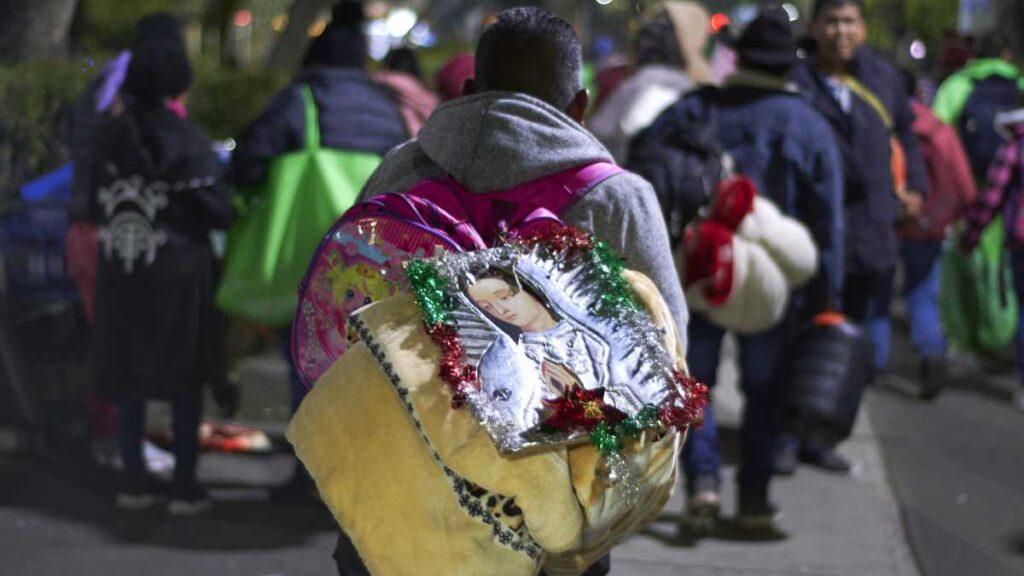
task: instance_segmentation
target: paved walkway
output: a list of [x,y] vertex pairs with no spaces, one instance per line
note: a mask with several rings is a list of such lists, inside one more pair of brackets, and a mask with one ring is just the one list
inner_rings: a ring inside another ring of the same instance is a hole
[[[772,488],[772,497],[783,513],[781,526],[789,538],[774,542],[729,541],[726,536],[682,543],[676,535],[676,525],[683,507],[681,489],[673,496],[659,520],[643,532],[613,550],[613,576],[713,576],[762,574],[773,575],[810,574],[828,576],[916,576],[918,572],[902,528],[896,503],[886,475],[877,440],[868,415],[862,412],[853,437],[840,450],[856,464],[851,476],[837,476],[802,466],[793,477],[777,479]],[[722,366],[714,397],[720,427],[737,430],[742,401],[736,386],[736,372],[731,362]],[[732,515],[735,502],[734,483],[735,459],[725,455],[723,506],[725,515]],[[734,357],[733,347],[726,345],[725,358]],[[736,436],[725,431],[724,437]]]
[[[45,473],[33,463],[0,462],[0,542],[0,563],[16,575],[91,574],[168,576],[181,573],[244,576],[274,574],[301,576],[332,573],[330,556],[335,532],[330,518],[317,507],[295,507],[267,504],[263,487],[281,482],[290,472],[289,458],[220,455],[202,459],[201,474],[219,502],[211,513],[192,519],[176,519],[157,512],[139,515],[116,511],[106,497],[97,497],[95,486],[67,483],[62,474]],[[857,463],[851,476],[831,476],[805,467],[774,485],[773,497],[784,513],[782,525],[789,537],[778,542],[740,542],[724,536],[693,542],[680,542],[675,533],[683,498],[676,493],[658,522],[613,550],[613,576],[674,576],[737,575],[914,576],[918,574],[908,548],[869,419],[862,416],[853,439],[842,450]],[[277,421],[277,428],[288,412],[284,365],[274,354],[247,359],[243,371],[247,384],[242,413],[248,421]],[[734,371],[726,364],[715,397],[725,441],[733,440],[741,402],[736,392]],[[725,513],[732,515],[734,460],[726,450]]]

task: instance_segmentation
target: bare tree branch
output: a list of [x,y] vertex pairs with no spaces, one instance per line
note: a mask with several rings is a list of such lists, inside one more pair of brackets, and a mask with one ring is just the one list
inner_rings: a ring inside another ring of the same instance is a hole
[[309,41],[308,30],[318,17],[333,4],[333,0],[295,0],[289,11],[287,27],[281,34],[271,51],[267,63],[268,68],[286,71],[292,71],[298,68]]
[[69,30],[78,0],[0,0],[0,59],[7,61],[15,61],[58,58],[66,55]]

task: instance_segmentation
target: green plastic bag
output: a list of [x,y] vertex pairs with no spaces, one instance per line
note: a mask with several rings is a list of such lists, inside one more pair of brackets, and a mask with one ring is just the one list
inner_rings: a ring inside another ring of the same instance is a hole
[[275,327],[290,326],[297,308],[297,290],[316,248],[330,227],[357,199],[361,189],[382,159],[376,154],[321,148],[317,111],[309,85],[301,87],[305,108],[305,148],[274,158],[269,165],[266,181],[257,186],[241,190],[241,197],[251,199],[228,234],[224,273],[215,301],[225,312]]
[[982,233],[978,246],[968,255],[963,255],[956,241],[948,243],[944,250],[940,284],[940,311],[947,338],[957,347],[964,350],[986,353],[1001,350],[1012,342],[1017,330],[1019,305],[1014,288],[1012,270],[1004,244],[1005,233],[1002,218],[997,216]]

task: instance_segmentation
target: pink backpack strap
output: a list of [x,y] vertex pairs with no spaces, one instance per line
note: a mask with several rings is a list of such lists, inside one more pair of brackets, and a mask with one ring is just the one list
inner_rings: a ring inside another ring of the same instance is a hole
[[451,220],[445,222],[445,229],[464,247],[471,249],[493,245],[498,229],[518,230],[540,222],[559,223],[563,213],[596,186],[611,177],[624,171],[612,163],[599,162],[576,167],[504,190],[488,193],[471,193],[452,178],[423,181],[408,191],[407,195],[427,200]]

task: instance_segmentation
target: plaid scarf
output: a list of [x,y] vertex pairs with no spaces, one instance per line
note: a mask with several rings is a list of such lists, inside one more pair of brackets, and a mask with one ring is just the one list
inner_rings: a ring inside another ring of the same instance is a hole
[[1018,124],[1012,127],[1013,138],[999,149],[987,173],[985,185],[967,215],[965,231],[962,242],[967,248],[976,246],[983,231],[996,215],[1000,209],[1004,210],[1007,239],[1007,243],[1014,247],[1024,247],[1024,196],[1022,186],[1022,168],[1024,168],[1024,124]]

